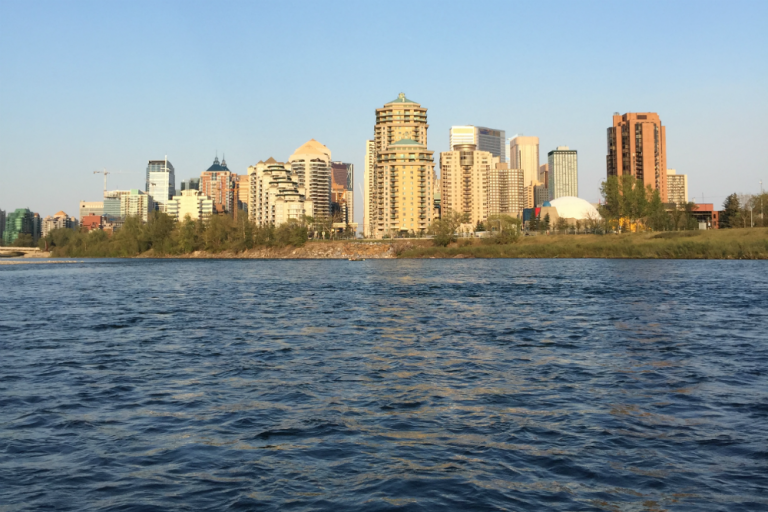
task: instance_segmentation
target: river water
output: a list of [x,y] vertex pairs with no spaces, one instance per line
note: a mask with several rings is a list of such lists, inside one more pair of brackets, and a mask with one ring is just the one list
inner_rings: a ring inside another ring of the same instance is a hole
[[80,264],[0,266],[0,510],[306,510],[737,511],[768,510],[768,261],[456,260],[363,261],[99,260]]

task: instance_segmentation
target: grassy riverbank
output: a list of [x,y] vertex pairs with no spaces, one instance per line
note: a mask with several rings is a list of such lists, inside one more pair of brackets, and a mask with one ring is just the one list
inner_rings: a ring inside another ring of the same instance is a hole
[[523,237],[517,244],[501,245],[484,245],[478,240],[462,240],[447,247],[412,247],[400,253],[399,258],[458,258],[465,257],[488,258],[626,258],[649,259],[768,259],[768,229],[763,228],[735,229],[608,235],[544,235]]

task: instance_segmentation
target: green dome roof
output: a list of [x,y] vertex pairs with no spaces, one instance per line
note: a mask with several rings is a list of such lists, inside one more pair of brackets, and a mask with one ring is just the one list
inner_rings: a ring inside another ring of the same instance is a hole
[[412,101],[406,98],[404,93],[400,93],[397,99],[387,103],[388,106],[388,104],[399,103],[408,103],[417,104],[417,102]]
[[424,145],[412,139],[402,139],[390,145],[391,146],[404,146],[413,145],[422,146]]

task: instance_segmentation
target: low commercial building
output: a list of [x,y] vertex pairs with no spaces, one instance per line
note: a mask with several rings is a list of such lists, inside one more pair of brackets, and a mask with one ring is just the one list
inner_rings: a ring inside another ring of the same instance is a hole
[[179,196],[175,196],[168,202],[167,209],[167,213],[178,221],[183,221],[187,217],[195,221],[199,219],[207,220],[213,213],[214,208],[212,199],[204,195],[197,190],[183,190]]
[[85,216],[94,215],[102,216],[104,213],[104,201],[80,201],[79,206],[79,217],[81,221]]
[[100,230],[104,229],[104,219],[102,215],[86,215],[80,219],[80,225],[85,231]]
[[700,230],[707,229],[719,229],[719,211],[715,210],[713,203],[702,203],[700,204],[696,204],[691,215],[697,220]]

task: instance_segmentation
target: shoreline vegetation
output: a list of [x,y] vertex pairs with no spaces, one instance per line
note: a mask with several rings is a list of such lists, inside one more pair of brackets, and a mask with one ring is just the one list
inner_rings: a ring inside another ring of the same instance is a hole
[[214,247],[207,246],[205,242],[189,245],[187,251],[164,244],[154,245],[147,241],[127,240],[118,232],[111,238],[102,232],[79,233],[71,232],[53,233],[52,240],[59,236],[70,237],[65,243],[60,242],[50,247],[50,256],[62,258],[173,258],[196,259],[348,259],[489,258],[596,258],[627,259],[768,259],[768,228],[735,228],[735,229],[676,231],[612,234],[538,234],[531,236],[518,236],[504,244],[492,238],[459,238],[444,246],[436,245],[434,239],[334,240],[307,241],[300,232],[292,242],[289,237],[257,244],[243,244],[239,237],[219,239]]

